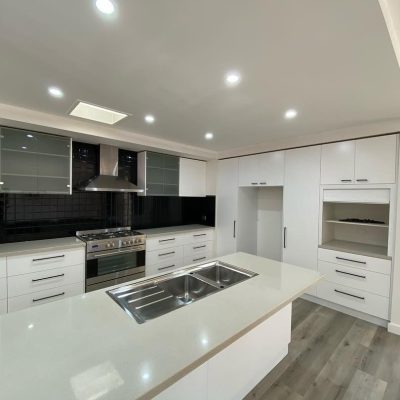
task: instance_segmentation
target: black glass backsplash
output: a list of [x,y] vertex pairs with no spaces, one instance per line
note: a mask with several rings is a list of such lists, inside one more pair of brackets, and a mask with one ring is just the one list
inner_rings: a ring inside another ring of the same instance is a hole
[[[215,227],[215,196],[209,196],[202,198],[174,197],[141,197],[134,193],[83,192],[78,190],[79,186],[98,173],[99,167],[99,149],[97,145],[73,142],[73,195],[0,194],[0,243],[73,236],[77,230],[97,229],[102,228],[124,226],[131,226],[135,229],[139,229],[198,223]],[[123,176],[137,184],[137,153],[120,149],[119,156],[119,176]]]

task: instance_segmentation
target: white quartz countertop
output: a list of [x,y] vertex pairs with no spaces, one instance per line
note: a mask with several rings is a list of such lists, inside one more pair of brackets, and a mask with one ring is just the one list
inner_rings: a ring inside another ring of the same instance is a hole
[[85,243],[75,237],[64,237],[66,238],[61,238],[42,240],[27,241],[23,242],[8,243],[0,244],[0,257],[6,256],[10,256],[28,254],[35,252],[60,250],[84,247]]
[[87,400],[91,399],[114,400],[150,399],[230,344],[296,298],[322,277],[318,272],[242,253],[236,253],[218,259],[222,261],[256,272],[260,275],[140,325],[125,313],[103,290],[93,292],[5,315],[0,318],[0,398],[6,400]]
[[148,238],[166,235],[175,234],[179,234],[188,233],[196,231],[208,230],[212,230],[216,229],[213,227],[202,225],[194,224],[192,225],[182,225],[178,226],[166,227],[147,229],[137,230],[141,233],[145,234]]

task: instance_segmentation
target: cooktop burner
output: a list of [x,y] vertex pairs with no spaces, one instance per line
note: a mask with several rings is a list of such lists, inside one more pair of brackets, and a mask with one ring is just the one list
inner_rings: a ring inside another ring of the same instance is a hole
[[137,236],[142,234],[138,233],[140,232],[130,230],[130,228],[112,228],[114,229],[109,229],[89,231],[82,231],[76,233],[77,237],[85,241],[91,241],[108,239]]

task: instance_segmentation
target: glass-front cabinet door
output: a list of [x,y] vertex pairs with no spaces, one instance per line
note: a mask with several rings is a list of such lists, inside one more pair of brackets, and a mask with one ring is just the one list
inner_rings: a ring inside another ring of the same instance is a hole
[[0,191],[11,193],[38,193],[71,194],[71,165],[72,159],[71,155],[72,145],[72,140],[69,138],[13,128],[0,127]]
[[146,194],[152,196],[179,196],[179,157],[157,153],[147,152],[146,158],[147,188]]

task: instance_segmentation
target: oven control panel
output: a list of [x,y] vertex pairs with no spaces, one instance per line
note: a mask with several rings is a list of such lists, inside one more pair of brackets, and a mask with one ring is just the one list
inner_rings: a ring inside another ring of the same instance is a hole
[[145,243],[145,236],[135,236],[131,237],[118,238],[110,239],[98,240],[91,242],[87,242],[87,252],[89,253],[109,250],[116,249],[131,247],[143,246]]

